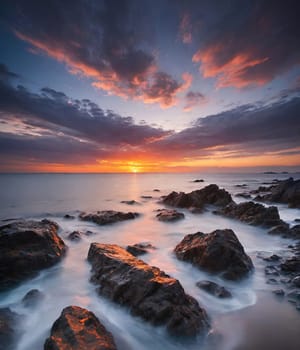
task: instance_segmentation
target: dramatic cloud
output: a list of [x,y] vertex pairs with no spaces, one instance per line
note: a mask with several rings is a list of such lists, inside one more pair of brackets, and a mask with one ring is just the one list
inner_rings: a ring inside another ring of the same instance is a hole
[[184,111],[187,112],[191,111],[194,107],[204,104],[207,102],[207,99],[202,93],[198,92],[189,91],[186,95],[185,97],[186,103],[184,107]]
[[299,2],[295,0],[287,1],[280,1],[248,0],[242,2],[233,0],[228,7],[228,2],[210,1],[201,1],[201,6],[198,1],[185,2],[183,11],[187,10],[193,15],[194,23],[198,25],[198,30],[193,31],[193,41],[198,42],[198,49],[193,57],[193,61],[200,64],[200,71],[205,78],[210,77],[217,78],[217,87],[233,86],[241,88],[251,85],[262,85],[269,82],[279,75],[300,64],[300,48],[299,44],[300,30],[298,14],[300,9]]
[[36,52],[40,51],[59,61],[67,64],[71,73],[84,75],[92,79],[94,86],[107,92],[125,98],[144,100],[148,103],[158,103],[165,108],[172,106],[176,98],[176,93],[182,90],[184,83],[177,80],[165,72],[160,72],[153,52],[145,49],[148,45],[148,34],[150,23],[145,21],[146,5],[135,1],[90,1],[78,0],[66,1],[54,0],[50,2],[43,2],[32,0],[12,0],[13,16],[8,21],[17,36],[34,47]]

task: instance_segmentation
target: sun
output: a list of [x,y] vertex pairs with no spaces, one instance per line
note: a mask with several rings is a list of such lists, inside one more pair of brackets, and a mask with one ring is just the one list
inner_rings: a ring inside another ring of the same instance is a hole
[[137,167],[131,167],[131,172],[134,173],[138,173],[139,171]]

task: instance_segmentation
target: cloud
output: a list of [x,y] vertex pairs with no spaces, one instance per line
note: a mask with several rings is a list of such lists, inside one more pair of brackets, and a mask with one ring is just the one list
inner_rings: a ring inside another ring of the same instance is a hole
[[277,0],[272,2],[256,0],[247,0],[242,3],[237,0],[232,0],[229,7],[227,2],[209,1],[202,1],[201,7],[197,1],[185,2],[183,11],[189,11],[192,15],[191,21],[195,27],[198,23],[198,30],[193,30],[193,41],[197,43],[198,48],[193,57],[193,62],[200,64],[199,68],[202,75],[206,78],[217,78],[217,87],[224,87],[233,86],[239,88],[263,85],[268,83],[283,73],[300,64],[300,47],[298,43],[300,35],[300,29],[298,15],[300,9],[298,0],[284,2]]
[[184,111],[187,112],[191,111],[196,106],[205,104],[207,102],[207,98],[202,94],[203,93],[190,91],[186,94],[185,98],[185,102]]
[[[48,2],[13,0],[14,5],[11,17],[7,21],[14,31],[18,38],[27,42],[38,52],[45,53],[49,56],[67,65],[70,72],[91,78],[95,87],[124,98],[136,99],[150,103],[158,103],[164,108],[171,107],[176,99],[175,95],[179,88],[175,88],[176,84],[180,87],[184,86],[184,82],[178,81],[165,72],[160,72],[157,61],[152,51],[145,48],[149,46],[148,31],[147,26],[151,26],[145,6],[139,2],[131,1],[86,1],[82,0],[66,1],[55,0]],[[161,80],[163,74],[165,85]],[[155,91],[163,93],[154,95]],[[170,81],[174,87],[170,89]]]
[[181,39],[184,44],[191,44],[192,42],[192,24],[191,22],[189,13],[185,12],[182,16],[179,27],[179,34]]

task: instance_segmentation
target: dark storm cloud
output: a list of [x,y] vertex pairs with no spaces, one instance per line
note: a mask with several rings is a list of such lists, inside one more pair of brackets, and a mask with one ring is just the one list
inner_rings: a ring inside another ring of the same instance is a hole
[[104,112],[98,105],[88,100],[81,101],[68,98],[64,93],[47,88],[42,89],[40,94],[34,94],[20,86],[15,88],[8,84],[0,82],[0,110],[18,117],[24,124],[55,131],[56,133],[62,132],[68,135],[96,142],[100,145],[111,146],[115,145],[124,146],[134,146],[149,142],[167,135],[169,131],[166,131],[146,125],[136,125],[131,117],[122,117],[112,111],[108,111]]
[[242,156],[241,149],[249,155],[258,154],[263,154],[269,152],[300,147],[300,97],[295,97],[291,99],[283,99],[271,105],[264,106],[258,105],[245,105],[228,111],[198,119],[193,126],[170,136],[152,145],[153,148],[160,151],[164,149],[179,155],[191,155],[202,154],[202,150],[210,150],[212,155],[217,148],[222,152],[231,150],[237,153],[237,156]]
[[[20,39],[25,40],[37,49],[62,62],[66,63],[72,73],[85,75],[93,79],[93,85],[98,88],[123,97],[142,100],[147,99],[148,103],[156,102],[165,107],[172,106],[177,89],[163,91],[162,96],[158,94],[149,99],[148,94],[149,89],[155,92],[152,85],[152,80],[157,78],[158,66],[152,50],[145,48],[149,46],[151,28],[155,27],[153,20],[155,14],[148,10],[150,2],[144,2],[125,0],[120,1],[114,0],[94,1],[76,0],[68,1],[55,0],[44,2],[33,0],[12,0],[5,18],[9,25]],[[172,81],[179,86],[185,84],[170,77]],[[165,97],[172,94],[169,99]],[[152,21],[148,18],[152,15]]]
[[189,15],[190,26],[192,31],[193,41],[199,47],[193,57],[193,62],[200,62],[200,70],[204,77],[217,77],[217,86],[222,87],[228,86],[243,87],[250,85],[261,85],[269,82],[279,75],[300,64],[300,48],[299,44],[300,32],[299,18],[300,4],[297,0],[280,1],[254,0],[203,1],[190,1],[181,3],[181,12]]

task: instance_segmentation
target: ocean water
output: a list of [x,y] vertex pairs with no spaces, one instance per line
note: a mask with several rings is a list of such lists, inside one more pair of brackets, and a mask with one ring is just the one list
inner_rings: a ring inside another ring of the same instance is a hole
[[[290,240],[268,235],[266,229],[255,227],[215,215],[208,210],[202,214],[192,214],[186,210],[181,210],[185,215],[185,219],[174,223],[165,223],[157,221],[154,210],[165,207],[159,203],[160,196],[165,195],[174,190],[188,192],[215,183],[229,191],[233,195],[256,188],[265,182],[290,177],[299,178],[300,174],[193,174],[0,174],[0,219],[15,218],[37,219],[48,218],[57,222],[60,226],[59,233],[69,248],[66,258],[59,264],[42,272],[36,277],[25,282],[11,291],[0,294],[0,307],[8,307],[22,315],[22,333],[15,350],[42,349],[51,327],[60,314],[63,308],[69,305],[76,305],[84,307],[94,312],[113,335],[119,349],[155,350],[196,349],[245,350],[284,349],[295,350],[300,348],[300,313],[286,301],[280,301],[271,292],[275,287],[266,283],[264,272],[264,263],[256,257],[258,252],[276,253],[287,255],[287,245],[292,244]],[[220,342],[216,344],[203,343],[200,339],[183,346],[167,335],[163,327],[155,327],[130,314],[126,308],[119,306],[96,294],[94,285],[89,282],[90,266],[86,260],[88,250],[91,242],[114,243],[123,246],[140,242],[151,242],[157,249],[141,257],[144,261],[163,270],[180,281],[187,293],[195,297],[208,312],[215,333],[219,335]],[[255,264],[255,274],[241,282],[229,282],[201,271],[186,263],[178,261],[173,254],[173,250],[186,234],[202,231],[207,233],[221,228],[232,228]],[[134,220],[101,227],[92,223],[63,219],[64,214],[76,215],[82,211],[107,210],[138,211],[141,216]],[[194,283],[202,279],[209,279],[227,287],[234,294],[231,300],[219,300],[198,289]],[[28,291],[35,288],[46,294],[38,308],[27,309],[22,306],[21,300]],[[295,224],[294,219],[300,218],[300,210],[288,208],[284,205],[279,205],[280,216],[291,224]],[[68,234],[74,230],[93,231],[92,235],[86,236],[79,242],[67,241]],[[125,200],[136,200],[140,204],[131,206],[119,202]],[[205,183],[195,183],[191,181],[198,178],[203,178]],[[246,189],[234,187],[238,184],[247,184]],[[152,196],[152,199],[144,199],[140,196]],[[239,203],[242,199],[238,197],[233,198]],[[161,192],[153,192],[157,188]]]

